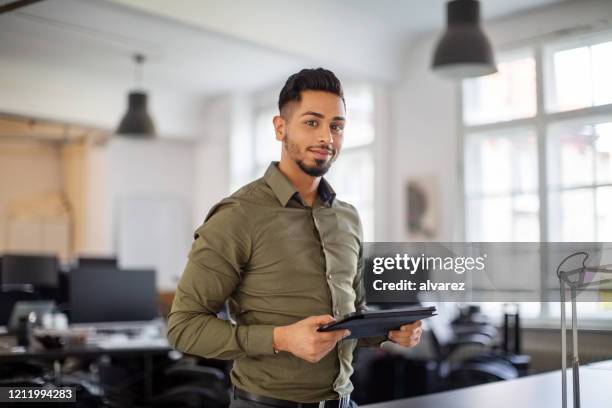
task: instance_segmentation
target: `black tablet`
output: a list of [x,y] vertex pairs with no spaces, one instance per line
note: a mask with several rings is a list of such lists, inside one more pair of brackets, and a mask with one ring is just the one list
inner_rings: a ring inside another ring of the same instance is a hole
[[355,312],[345,316],[336,322],[321,326],[317,331],[324,332],[342,329],[349,329],[352,333],[346,339],[387,335],[390,330],[397,330],[400,326],[437,315],[435,306],[429,307],[414,307],[398,309]]

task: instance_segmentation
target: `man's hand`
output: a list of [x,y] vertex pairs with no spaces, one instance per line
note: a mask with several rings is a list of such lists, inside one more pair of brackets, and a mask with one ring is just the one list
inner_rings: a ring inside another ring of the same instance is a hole
[[388,332],[388,339],[402,346],[407,347],[413,347],[417,345],[420,341],[421,336],[422,332],[422,321],[418,320],[418,321],[408,324],[402,326],[397,330],[393,330]]
[[298,357],[311,363],[315,363],[319,361],[333,349],[338,341],[351,334],[349,330],[336,330],[329,332],[318,332],[317,329],[322,325],[331,323],[336,320],[330,315],[323,315],[321,316],[312,316],[287,326],[275,327],[273,337],[274,349],[281,351],[287,351]]

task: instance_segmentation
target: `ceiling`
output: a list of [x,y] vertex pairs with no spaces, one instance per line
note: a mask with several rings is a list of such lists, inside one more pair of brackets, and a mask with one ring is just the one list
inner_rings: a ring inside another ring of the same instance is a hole
[[[159,83],[177,90],[203,95],[241,89],[251,90],[275,84],[292,72],[304,66],[324,65],[338,71],[345,77],[392,81],[400,75],[402,52],[413,37],[425,31],[440,30],[444,23],[444,0],[311,0],[307,2],[280,0],[180,0],[46,0],[0,16],[0,54],[15,61],[64,67],[113,78],[129,83],[133,72],[130,57],[135,51],[148,55],[144,81]],[[563,1],[559,0],[482,0],[484,19],[498,18]]]
[[[445,5],[448,0],[339,0],[335,0],[349,7],[357,8],[361,13],[386,22],[386,24],[399,32],[408,33],[421,32],[438,29],[445,23]],[[481,9],[482,17],[485,21],[499,18],[569,0],[481,0]]]

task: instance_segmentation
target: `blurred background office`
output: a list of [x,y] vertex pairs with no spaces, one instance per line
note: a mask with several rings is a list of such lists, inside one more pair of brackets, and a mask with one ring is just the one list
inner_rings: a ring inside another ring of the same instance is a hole
[[[269,162],[279,158],[280,144],[275,140],[271,123],[279,91],[287,77],[302,68],[323,66],[334,71],[344,84],[348,118],[343,151],[328,176],[340,199],[353,203],[361,214],[366,241],[612,241],[612,3],[608,0],[481,0],[482,26],[492,47],[497,73],[470,78],[432,67],[433,56],[446,25],[446,2],[441,0],[214,1],[76,0],[12,1],[0,1],[0,243],[1,264],[0,323],[3,327],[0,376],[4,384],[66,383],[76,386],[83,406],[113,405],[226,406],[227,364],[173,353],[163,339],[163,325],[195,231],[212,205],[242,185],[262,175]],[[356,364],[357,402],[375,402],[559,369],[559,304],[543,298],[541,303],[444,305],[444,322],[428,330],[420,347],[407,353],[392,348],[365,352]],[[612,295],[601,291],[597,302],[579,304],[582,359],[588,362],[612,358]],[[540,285],[551,270],[534,271],[534,283]],[[138,113],[144,104],[148,119]]]

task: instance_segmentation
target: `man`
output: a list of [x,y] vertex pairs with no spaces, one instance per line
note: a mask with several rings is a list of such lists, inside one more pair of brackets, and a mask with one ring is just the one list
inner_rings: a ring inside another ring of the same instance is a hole
[[[344,97],[340,82],[331,71],[319,68],[303,70],[289,77],[279,96],[279,115],[273,118],[276,139],[282,143],[280,162],[271,164],[263,177],[245,186],[213,207],[196,233],[186,268],[178,286],[168,321],[168,337],[173,347],[187,353],[204,357],[235,360],[231,375],[234,388],[233,407],[261,407],[348,406],[351,383],[353,349],[358,345],[375,347],[387,338],[347,339],[348,331],[318,332],[317,328],[349,313],[366,308],[362,276],[361,225],[354,207],[335,198],[335,192],[323,176],[338,157],[342,147],[346,118]],[[410,348],[420,341],[420,321],[388,333],[389,340]],[[236,324],[218,319],[216,315],[227,299]]]

